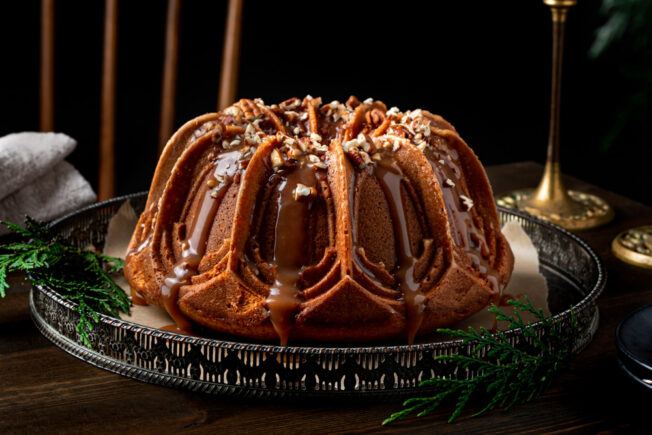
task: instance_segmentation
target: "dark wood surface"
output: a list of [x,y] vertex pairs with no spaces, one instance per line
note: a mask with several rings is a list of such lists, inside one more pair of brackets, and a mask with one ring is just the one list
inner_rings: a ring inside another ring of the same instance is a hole
[[[495,411],[478,418],[471,418],[468,411],[453,424],[445,423],[452,409],[446,407],[427,417],[412,418],[388,427],[380,427],[382,420],[401,407],[400,403],[357,400],[353,402],[308,400],[289,402],[235,399],[176,390],[138,382],[94,367],[71,356],[51,344],[39,334],[28,316],[26,293],[16,283],[7,299],[0,302],[0,433],[69,431],[82,432],[203,432],[235,433],[246,432],[284,433],[399,432],[467,432],[491,433],[572,431],[591,433],[603,431],[649,432],[652,428],[650,412],[652,394],[631,383],[620,374],[615,362],[614,330],[620,320],[636,308],[652,303],[652,272],[624,264],[610,253],[610,241],[619,232],[628,227],[652,223],[652,208],[579,181],[568,179],[568,185],[573,188],[599,194],[614,206],[617,216],[611,224],[579,234],[600,253],[608,271],[607,289],[598,301],[601,315],[600,327],[594,340],[554,381],[549,391],[538,399],[507,411]],[[489,167],[488,172],[497,193],[520,187],[534,187],[541,172],[541,166],[530,162]]]

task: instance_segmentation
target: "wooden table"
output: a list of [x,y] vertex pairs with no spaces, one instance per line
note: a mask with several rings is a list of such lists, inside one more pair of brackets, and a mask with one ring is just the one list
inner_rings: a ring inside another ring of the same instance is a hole
[[[453,424],[445,423],[452,409],[446,407],[427,417],[415,418],[384,428],[379,425],[389,414],[401,408],[400,403],[387,403],[359,400],[353,402],[304,400],[300,402],[258,401],[205,395],[146,384],[98,369],[67,354],[42,337],[29,318],[26,293],[15,288],[5,301],[0,302],[0,432],[102,431],[157,432],[185,431],[192,432],[337,433],[341,432],[424,431],[478,432],[487,433],[578,431],[592,433],[605,430],[652,430],[650,406],[652,394],[643,390],[620,374],[615,361],[614,330],[620,320],[635,308],[652,303],[652,272],[623,264],[610,253],[610,241],[619,232],[628,227],[652,223],[652,208],[576,180],[568,179],[568,185],[576,189],[598,194],[615,207],[616,219],[607,226],[579,234],[600,253],[608,271],[607,289],[599,300],[601,323],[595,339],[553,383],[549,391],[538,399],[507,411],[496,411],[479,418],[470,418],[468,411]],[[535,185],[541,173],[541,165],[530,162],[489,167],[488,172],[496,192]]]

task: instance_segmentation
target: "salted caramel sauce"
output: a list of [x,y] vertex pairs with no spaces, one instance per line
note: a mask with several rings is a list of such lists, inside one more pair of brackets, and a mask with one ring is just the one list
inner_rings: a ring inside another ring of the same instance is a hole
[[273,256],[271,264],[275,271],[275,281],[270,287],[270,292],[266,301],[271,322],[279,336],[281,345],[286,346],[291,332],[295,316],[301,301],[297,284],[303,270],[307,266],[306,259],[309,251],[308,246],[311,242],[307,229],[310,210],[315,198],[311,196],[302,197],[297,194],[297,185],[300,184],[312,190],[317,191],[317,167],[309,163],[305,156],[301,156],[295,167],[289,168],[288,172],[282,174],[283,179],[278,184],[279,193],[277,203]]
[[396,241],[396,252],[398,261],[394,275],[407,309],[407,331],[409,344],[413,343],[417,332],[422,323],[425,306],[425,297],[419,290],[420,283],[415,279],[415,267],[418,261],[417,256],[412,252],[405,210],[403,205],[402,190],[401,186],[405,179],[403,173],[392,156],[385,156],[373,166],[373,172],[382,187],[388,202],[392,219]]
[[444,146],[440,146],[437,150],[433,151],[428,150],[425,154],[438,180],[442,190],[445,204],[451,225],[454,239],[457,245],[463,248],[472,261],[474,266],[488,281],[497,298],[501,297],[502,287],[497,272],[491,265],[487,259],[490,253],[483,231],[476,226],[469,208],[463,205],[460,195],[469,194],[462,189],[463,183],[461,170],[456,162],[458,158],[457,152]]
[[518,299],[512,295],[508,293],[502,293],[496,304],[498,306],[507,306],[509,305],[509,301]]
[[141,296],[138,293],[134,288],[131,288],[131,301],[133,305],[142,306],[147,306],[149,305],[145,299]]
[[406,178],[392,155],[388,153],[382,153],[381,160],[369,164],[365,167],[353,171],[351,162],[347,160],[346,164],[351,170],[352,175],[349,182],[349,203],[351,208],[352,226],[352,247],[353,259],[362,272],[380,287],[385,287],[379,278],[370,270],[366,267],[360,256],[360,248],[358,241],[358,230],[354,219],[355,213],[354,211],[357,171],[369,171],[379,183],[383,191],[389,207],[395,236],[397,263],[394,270],[387,270],[393,276],[407,310],[407,328],[408,342],[412,344],[423,320],[425,308],[425,297],[419,290],[420,283],[415,279],[415,268],[418,262],[418,257],[412,252],[405,209],[403,203],[403,193],[402,184]]
[[178,307],[178,295],[182,286],[189,284],[192,277],[197,273],[197,269],[204,254],[208,237],[219,206],[231,183],[239,167],[238,161],[241,154],[239,150],[219,154],[214,163],[213,175],[207,180],[199,208],[187,232],[187,236],[182,243],[182,254],[179,260],[165,279],[161,289],[161,293],[164,307],[174,321],[176,326],[167,328],[176,332],[186,333],[191,331],[191,324]]
[[353,260],[363,273],[373,281],[378,286],[383,287],[383,284],[373,271],[367,268],[365,264],[360,257],[360,250],[364,248],[358,246],[358,231],[355,219],[355,202],[356,186],[358,177],[357,172],[348,158],[344,160],[347,168],[347,172],[351,174],[348,187],[348,195],[350,214],[352,220],[351,227],[352,234],[351,235],[353,245],[352,248]]
[[383,153],[381,160],[370,164],[365,167],[354,170],[352,164],[347,160],[346,164],[351,170],[352,175],[349,184],[349,201],[351,209],[352,225],[352,247],[353,259],[362,272],[379,286],[384,288],[384,285],[374,273],[366,267],[360,256],[360,248],[358,240],[358,230],[356,226],[354,209],[357,176],[358,171],[369,171],[379,183],[383,191],[389,207],[395,236],[397,263],[394,270],[388,270],[397,283],[399,291],[406,305],[407,311],[407,332],[409,344],[413,343],[416,334],[422,322],[425,308],[425,296],[419,292],[419,283],[415,278],[414,274],[418,259],[413,253],[410,242],[406,216],[404,210],[401,185],[404,179],[403,173],[392,155]]
[[134,249],[128,252],[126,256],[131,256],[136,255],[143,251],[150,243],[152,239],[153,233],[153,231],[150,231],[146,238]]

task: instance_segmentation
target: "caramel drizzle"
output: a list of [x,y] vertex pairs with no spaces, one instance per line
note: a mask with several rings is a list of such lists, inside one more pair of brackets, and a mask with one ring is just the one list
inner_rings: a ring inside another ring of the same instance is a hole
[[[470,210],[463,206],[460,197],[464,193],[461,188],[462,184],[461,169],[454,162],[457,157],[457,152],[451,149],[436,151],[433,155],[425,154],[440,184],[446,209],[452,228],[453,236],[457,245],[463,248],[472,261],[475,267],[487,280],[499,299],[503,287],[499,281],[497,272],[486,259],[489,255],[489,251],[485,236],[482,231],[478,229],[472,218]],[[441,151],[448,151],[449,157],[444,156]],[[447,184],[447,180],[451,180],[455,184],[452,186]]]
[[127,255],[128,257],[132,256],[137,255],[143,251],[146,247],[148,247],[152,239],[153,233],[153,231],[150,231],[146,238],[134,249],[128,252]]
[[[425,308],[425,297],[419,290],[420,283],[416,280],[414,273],[418,259],[412,251],[403,203],[401,184],[406,178],[393,157],[384,156],[381,160],[372,165],[374,175],[381,185],[388,201],[396,239],[397,268],[393,273],[407,310],[407,332],[409,344],[413,342],[423,320]],[[456,150],[448,150],[450,156],[441,163],[442,157],[440,153],[436,154],[436,162],[429,158],[428,159],[439,181],[444,197],[444,201],[451,224],[455,243],[464,249],[471,259],[476,269],[487,279],[499,300],[501,300],[502,287],[499,282],[497,273],[487,260],[489,251],[484,234],[474,223],[470,211],[463,206],[460,197],[463,193],[461,169],[452,161],[457,158]],[[358,267],[378,284],[382,285],[361,260],[358,253],[356,228],[354,223],[352,236],[354,245],[353,257]],[[350,202],[353,208],[355,180],[355,174],[351,182],[349,194]],[[446,183],[447,178],[454,182],[452,186]]]
[[146,306],[150,305],[147,302],[135,289],[131,288],[131,300],[133,304],[133,305],[142,306]]
[[[132,256],[137,255],[143,251],[147,247],[148,247],[153,237],[153,231],[150,231],[146,238],[134,249],[128,251],[126,257],[128,258]],[[131,301],[133,305],[142,306],[148,306],[146,299],[141,296],[132,286],[131,288]]]
[[392,157],[380,160],[374,167],[374,174],[382,186],[390,208],[396,241],[396,252],[398,259],[397,269],[394,274],[407,309],[407,325],[408,343],[412,344],[422,322],[425,309],[425,297],[419,290],[420,283],[415,278],[415,267],[418,262],[417,256],[413,254],[410,242],[405,209],[403,205],[401,184],[405,177],[401,170]]
[[191,331],[191,324],[178,307],[178,295],[182,286],[190,284],[192,276],[196,275],[198,266],[205,252],[208,237],[219,206],[231,183],[238,167],[237,163],[240,152],[238,150],[220,154],[217,158],[213,175],[207,182],[208,186],[204,191],[199,208],[199,212],[195,216],[185,239],[182,243],[182,251],[181,258],[175,265],[172,271],[164,280],[161,290],[164,307],[176,324],[165,328],[177,332],[187,333]]
[[[393,275],[407,309],[407,330],[408,340],[411,345],[423,320],[425,308],[425,297],[419,290],[419,283],[416,279],[414,274],[418,259],[412,252],[406,218],[402,198],[401,183],[405,178],[400,168],[396,163],[393,157],[383,156],[383,159],[370,166],[370,170],[379,182],[388,201],[396,242],[397,265]],[[372,271],[367,268],[359,256],[358,236],[354,216],[354,196],[356,175],[354,171],[349,188],[349,201],[351,209],[350,215],[353,220],[352,228],[353,258],[358,267],[379,286],[384,287]]]
[[344,161],[348,171],[352,174],[349,183],[348,196],[351,221],[351,235],[353,247],[352,251],[353,259],[362,272],[372,280],[377,286],[384,287],[383,283],[378,278],[374,272],[368,269],[363,261],[361,260],[359,251],[363,248],[358,246],[358,233],[355,218],[355,194],[357,177],[356,172],[348,158]]
[[311,242],[306,230],[312,201],[312,196],[303,199],[299,197],[295,200],[295,190],[299,182],[312,190],[317,188],[316,167],[308,163],[306,159],[302,158],[296,167],[289,171],[279,185],[279,194],[277,202],[277,211],[274,242],[274,257],[271,264],[275,271],[275,281],[270,287],[270,292],[266,301],[271,322],[278,335],[282,346],[287,344],[294,322],[294,318],[301,302],[297,283],[306,264],[307,245]]

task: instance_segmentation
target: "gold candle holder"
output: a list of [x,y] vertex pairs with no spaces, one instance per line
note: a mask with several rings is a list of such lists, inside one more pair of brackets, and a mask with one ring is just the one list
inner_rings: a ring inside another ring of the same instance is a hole
[[619,234],[612,242],[612,251],[614,255],[623,261],[636,266],[645,268],[652,269],[652,226],[644,226],[627,230]]
[[569,8],[577,3],[577,0],[542,0],[550,8],[552,15],[552,81],[549,134],[546,165],[538,188],[517,190],[500,196],[496,201],[498,205],[523,211],[571,230],[580,230],[595,227],[609,222],[614,216],[612,208],[601,198],[594,195],[566,189],[563,185],[559,154],[560,148],[559,133],[562,67],[565,24]]

